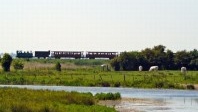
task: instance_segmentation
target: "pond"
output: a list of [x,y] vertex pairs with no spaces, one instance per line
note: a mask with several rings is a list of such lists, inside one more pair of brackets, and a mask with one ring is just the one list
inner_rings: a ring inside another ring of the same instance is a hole
[[[90,92],[94,94],[103,92],[107,93],[108,92],[113,92],[111,93],[119,92],[123,98],[134,99],[132,100],[122,101],[114,105],[114,107],[122,109],[125,108],[129,108],[129,110],[132,109],[135,111],[140,111],[151,112],[155,111],[155,112],[159,111],[159,112],[163,111],[164,112],[197,112],[198,110],[198,91],[194,90],[183,90],[163,89],[147,89],[127,88],[123,88],[103,87],[83,87],[63,86],[46,86],[26,85],[0,85],[0,87],[16,87],[20,88],[39,89],[45,89],[59,91],[71,91],[86,92]],[[145,99],[143,100],[133,100],[135,99]]]

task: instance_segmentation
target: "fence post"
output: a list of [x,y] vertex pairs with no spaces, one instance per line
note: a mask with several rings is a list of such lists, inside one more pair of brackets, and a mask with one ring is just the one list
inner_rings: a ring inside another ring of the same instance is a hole
[[124,76],[124,83],[126,81],[125,77],[125,73]]

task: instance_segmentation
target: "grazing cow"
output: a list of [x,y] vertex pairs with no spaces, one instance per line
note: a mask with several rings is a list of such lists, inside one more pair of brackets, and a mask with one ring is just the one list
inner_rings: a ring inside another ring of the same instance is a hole
[[186,67],[181,67],[181,73],[185,75],[186,75],[187,70]]
[[143,69],[143,67],[141,66],[139,66],[139,71],[142,71]]
[[105,69],[105,67],[108,72],[109,68],[107,64],[102,64],[101,67],[103,72]]
[[157,71],[158,70],[158,66],[151,66],[149,70],[150,71]]

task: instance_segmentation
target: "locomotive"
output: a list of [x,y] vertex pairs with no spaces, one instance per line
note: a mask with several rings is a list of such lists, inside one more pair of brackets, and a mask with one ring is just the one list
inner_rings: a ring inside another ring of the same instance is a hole
[[28,52],[30,51],[26,52],[20,51],[16,51],[16,55],[17,53],[16,57],[21,58],[32,58],[33,56],[33,55],[32,51]]
[[48,50],[50,51],[35,51],[34,54],[34,56],[32,52],[28,52],[16,51],[16,57],[19,58],[32,58],[34,57],[39,59],[40,58],[45,58],[43,59],[49,58],[53,58],[57,59],[64,58],[69,58],[80,59],[85,58],[89,59],[104,58],[113,59],[113,58],[118,56],[118,52],[106,52],[90,51],[85,51],[87,52],[81,51],[52,51]]

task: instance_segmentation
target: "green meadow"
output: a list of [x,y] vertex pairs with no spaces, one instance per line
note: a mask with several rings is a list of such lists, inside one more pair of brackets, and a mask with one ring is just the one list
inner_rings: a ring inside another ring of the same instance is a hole
[[[40,59],[32,59],[27,61],[23,59],[24,63],[24,70],[15,70],[11,67],[11,72],[6,72],[0,71],[0,84],[4,84],[35,85],[52,85],[75,86],[85,86],[116,87],[125,87],[148,88],[165,88],[184,89],[183,84],[198,84],[198,71],[188,71],[186,76],[181,74],[180,70],[174,71],[166,70],[152,71],[154,72],[144,71],[141,72],[137,71],[119,71],[107,70],[103,70],[100,65],[103,64],[108,64],[110,60],[71,60],[73,59],[68,60],[64,60],[46,59],[48,60]],[[54,67],[56,62],[61,62],[61,71],[56,71]]]

